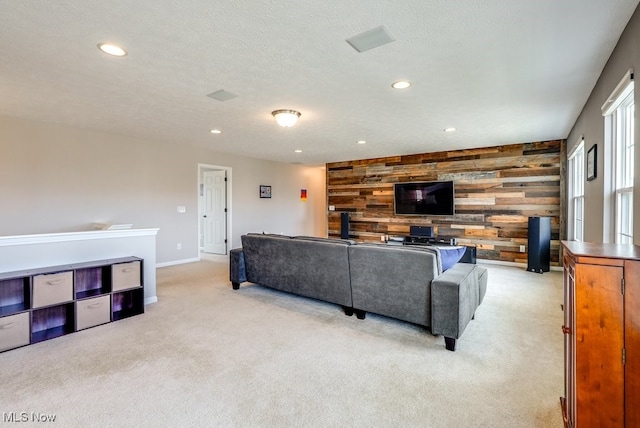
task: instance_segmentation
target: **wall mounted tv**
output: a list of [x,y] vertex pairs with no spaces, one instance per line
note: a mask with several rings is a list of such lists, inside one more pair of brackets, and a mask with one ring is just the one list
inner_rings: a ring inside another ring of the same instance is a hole
[[454,215],[454,185],[453,181],[440,181],[436,182],[426,182],[394,183],[394,213],[400,215]]

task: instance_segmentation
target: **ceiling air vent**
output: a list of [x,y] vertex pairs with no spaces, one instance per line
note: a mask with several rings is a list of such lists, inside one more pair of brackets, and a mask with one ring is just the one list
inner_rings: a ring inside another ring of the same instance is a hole
[[207,96],[214,99],[221,101],[226,101],[234,98],[239,96],[228,91],[222,89],[209,94]]
[[395,40],[384,26],[381,26],[357,35],[346,40],[353,48],[359,52],[363,52],[393,42]]

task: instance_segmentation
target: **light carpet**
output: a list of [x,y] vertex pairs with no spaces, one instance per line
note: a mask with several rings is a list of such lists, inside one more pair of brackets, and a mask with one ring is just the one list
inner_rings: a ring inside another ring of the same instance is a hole
[[[228,281],[228,257],[210,255],[200,262],[157,269],[158,303],[147,306],[145,314],[0,354],[0,426],[13,425],[6,420],[11,415],[30,419],[19,426],[109,427],[246,426],[279,427],[308,426],[399,427],[563,427],[559,403],[563,391],[562,294],[562,273],[532,274],[521,268],[489,265],[489,287],[484,301],[458,343],[456,352],[446,351],[443,337],[434,337],[418,326],[371,314],[364,320],[345,316],[339,307],[245,283],[235,292]],[[39,415],[55,415],[55,422],[35,422]]]

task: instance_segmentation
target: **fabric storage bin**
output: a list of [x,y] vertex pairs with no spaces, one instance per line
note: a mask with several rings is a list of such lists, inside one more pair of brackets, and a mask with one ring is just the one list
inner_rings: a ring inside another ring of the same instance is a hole
[[33,308],[43,307],[71,301],[73,300],[73,271],[66,271],[52,274],[37,275],[33,277]]

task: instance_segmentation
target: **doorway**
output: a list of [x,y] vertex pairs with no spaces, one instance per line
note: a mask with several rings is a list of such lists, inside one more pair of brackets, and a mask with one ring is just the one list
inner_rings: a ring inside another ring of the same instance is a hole
[[230,240],[230,201],[231,169],[226,167],[198,164],[199,210],[198,237],[200,250],[205,253],[212,254],[227,255],[228,247]]

